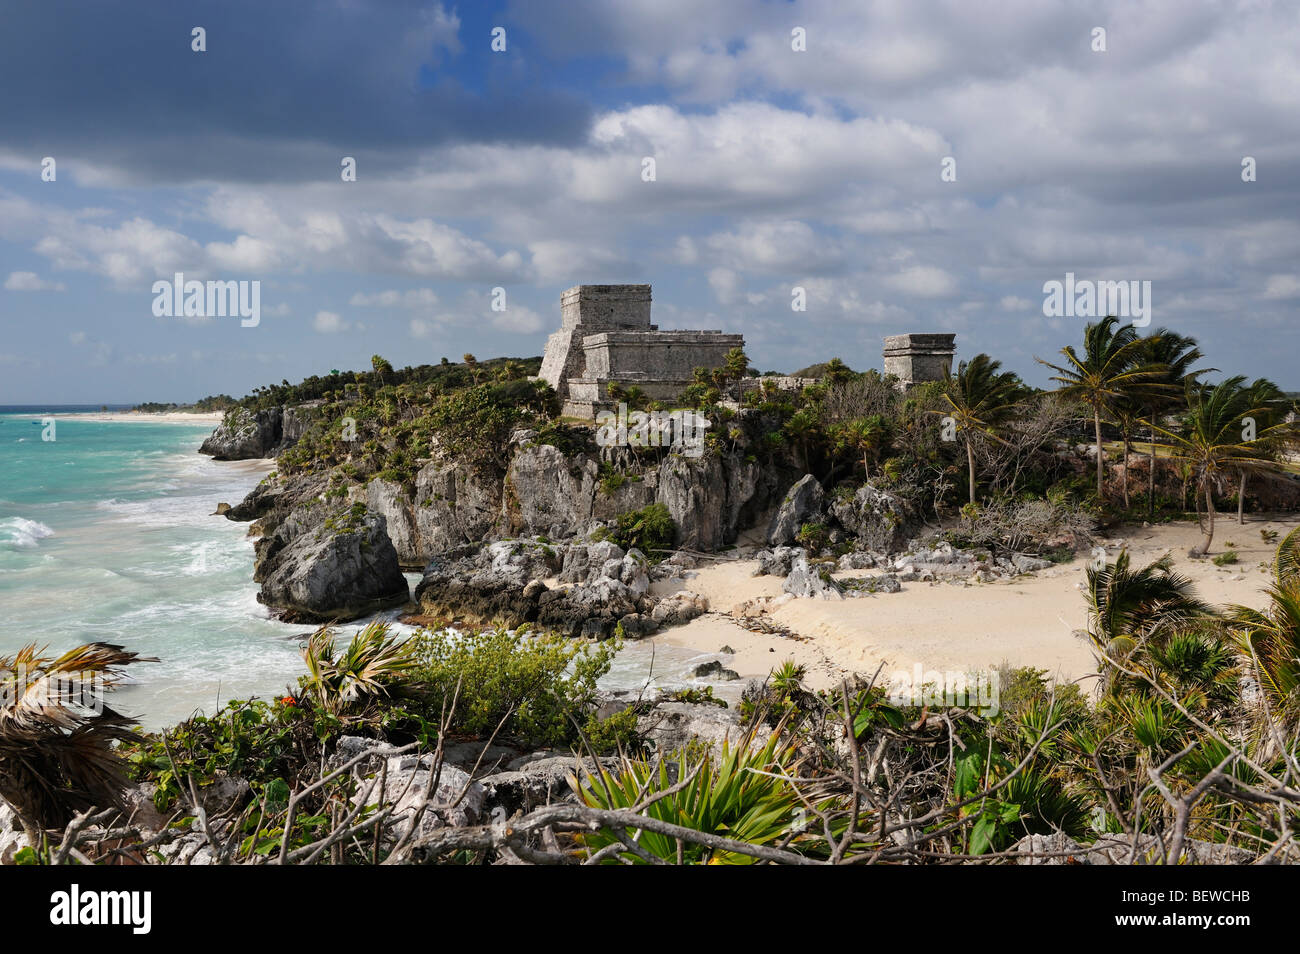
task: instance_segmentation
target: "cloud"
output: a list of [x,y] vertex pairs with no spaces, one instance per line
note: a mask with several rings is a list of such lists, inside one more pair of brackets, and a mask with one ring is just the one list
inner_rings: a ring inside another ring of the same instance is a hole
[[907,295],[925,298],[938,298],[951,296],[956,293],[958,286],[956,278],[943,269],[932,266],[912,266],[885,278],[885,283],[897,291]]
[[5,289],[13,291],[57,291],[61,292],[66,290],[66,286],[62,283],[46,281],[33,272],[27,271],[15,271],[10,274],[3,285]]
[[1300,278],[1293,274],[1276,274],[1268,277],[1267,283],[1262,294],[1263,298],[1272,300],[1289,299],[1300,297]]
[[404,291],[390,290],[367,294],[358,292],[351,297],[349,304],[355,307],[374,307],[420,309],[433,308],[438,304],[438,295],[430,288],[419,288]]
[[336,334],[348,331],[352,327],[349,323],[343,320],[339,314],[323,310],[317,312],[313,320],[313,329],[320,334]]

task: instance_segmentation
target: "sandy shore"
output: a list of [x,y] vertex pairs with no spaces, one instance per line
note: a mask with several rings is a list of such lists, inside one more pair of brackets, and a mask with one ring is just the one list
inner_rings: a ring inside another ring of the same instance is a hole
[[94,422],[126,422],[200,424],[220,424],[224,418],[223,412],[189,412],[175,411],[151,413],[127,411],[115,412],[83,412],[53,413],[31,416],[48,416],[56,419],[89,421]]
[[[754,633],[740,626],[736,619],[747,602],[761,597],[782,598],[781,579],[752,576],[756,561],[724,562],[692,571],[683,585],[655,584],[659,593],[685,588],[707,597],[714,612],[651,638],[659,643],[712,653],[744,678],[761,678],[788,658],[807,666],[809,686],[822,688],[837,684],[844,673],[873,673],[883,664],[882,678],[920,664],[925,671],[975,671],[1003,664],[1041,668],[1061,680],[1085,680],[1096,671],[1088,644],[1073,633],[1086,627],[1085,581],[1086,553],[1069,563],[1001,583],[904,583],[902,592],[835,601],[790,598],[769,610],[766,618],[799,638]],[[1260,531],[1269,528],[1283,535],[1300,524],[1300,514],[1252,517],[1241,527],[1234,518],[1218,520],[1211,556],[1223,552],[1232,541],[1240,562],[1226,567],[1187,558],[1186,553],[1201,537],[1195,523],[1125,527],[1121,533],[1103,541],[1111,560],[1125,547],[1138,567],[1170,553],[1177,571],[1191,578],[1200,597],[1216,605],[1265,605],[1275,545],[1263,541]],[[722,655],[724,645],[736,652]]]

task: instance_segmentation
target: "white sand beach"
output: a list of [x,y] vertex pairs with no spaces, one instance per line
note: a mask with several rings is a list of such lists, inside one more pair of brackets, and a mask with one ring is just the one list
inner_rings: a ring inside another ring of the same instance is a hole
[[168,423],[197,424],[220,424],[225,416],[223,412],[193,412],[177,411],[159,412],[110,411],[106,412],[72,412],[62,413],[56,412],[40,415],[65,420],[81,420],[95,422]]
[[[904,582],[902,591],[835,601],[787,597],[765,613],[769,621],[794,633],[797,639],[751,632],[736,622],[753,599],[782,599],[781,578],[751,576],[757,561],[720,562],[689,573],[684,586],[657,583],[657,593],[687,588],[708,598],[712,613],[651,638],[661,645],[685,647],[712,654],[729,645],[736,653],[718,657],[744,678],[762,678],[787,658],[806,665],[811,688],[827,688],[851,672],[870,674],[883,665],[882,679],[920,663],[924,670],[971,671],[1007,663],[1044,669],[1061,681],[1086,679],[1096,670],[1088,644],[1073,633],[1087,625],[1084,591],[1087,553],[1072,562],[1000,583]],[[1199,597],[1219,606],[1238,603],[1258,607],[1265,605],[1275,544],[1263,541],[1260,530],[1274,530],[1281,536],[1300,524],[1300,515],[1255,516],[1239,527],[1234,516],[1218,519],[1211,556],[1225,551],[1234,542],[1238,563],[1224,567],[1186,557],[1187,550],[1202,538],[1194,522],[1130,527],[1102,541],[1111,560],[1125,547],[1138,567],[1170,553],[1176,571],[1193,579]]]

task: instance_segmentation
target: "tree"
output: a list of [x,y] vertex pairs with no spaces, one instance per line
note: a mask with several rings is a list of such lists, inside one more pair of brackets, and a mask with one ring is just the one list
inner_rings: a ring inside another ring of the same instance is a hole
[[843,447],[850,448],[861,455],[865,479],[871,480],[871,461],[879,456],[881,450],[888,445],[889,425],[886,419],[878,414],[865,417],[857,418],[839,427],[837,435],[837,443]]
[[479,378],[479,368],[477,358],[471,353],[465,353],[462,359],[470,373],[473,382],[477,385]]
[[39,654],[33,643],[11,657],[0,657],[0,685],[5,690],[0,705],[0,794],[19,814],[32,846],[38,845],[41,830],[66,827],[76,813],[119,805],[125,784],[121,763],[113,743],[132,738],[133,720],[102,704],[102,694],[122,681],[123,667],[134,662],[156,662],[112,644],[94,643],[77,647],[56,658]]
[[381,387],[386,383],[386,375],[393,374],[393,367],[388,361],[376,353],[371,359],[372,370],[378,375]]
[[1300,530],[1292,530],[1279,546],[1274,565],[1274,579],[1268,590],[1270,605],[1262,611],[1240,605],[1233,606],[1230,611],[1234,634],[1241,649],[1252,661],[1265,697],[1275,719],[1285,724],[1294,724],[1300,715],[1300,571]]
[[1161,387],[1145,388],[1140,403],[1144,406],[1150,437],[1150,466],[1148,478],[1148,518],[1154,518],[1155,496],[1155,477],[1157,457],[1155,425],[1158,417],[1181,406],[1187,380],[1195,380],[1215,368],[1193,370],[1192,365],[1203,357],[1194,338],[1161,328],[1141,339],[1142,353],[1141,362],[1152,368],[1160,369],[1158,380]]
[[[1274,382],[1260,377],[1249,386],[1249,403],[1263,410],[1264,420],[1269,427],[1284,422],[1291,407],[1284,394]],[[1238,504],[1238,524],[1244,526],[1244,504],[1249,468],[1242,467],[1239,473]],[[1259,450],[1274,460],[1280,448],[1282,434],[1277,434],[1275,438],[1265,442]]]
[[956,376],[950,374],[945,377],[943,395],[949,414],[964,437],[968,467],[969,503],[975,504],[976,474],[973,441],[977,433],[982,433],[996,441],[1002,441],[997,432],[1014,414],[1026,395],[1026,389],[1016,373],[1000,371],[1001,363],[982,353],[967,362],[960,362]]
[[1088,636],[1101,662],[1101,672],[1106,673],[1107,689],[1113,692],[1119,687],[1118,673],[1110,663],[1121,663],[1138,653],[1160,645],[1191,621],[1207,617],[1211,611],[1209,606],[1196,597],[1191,579],[1172,570],[1172,558],[1166,556],[1140,569],[1132,569],[1128,552],[1123,550],[1114,562],[1087,569]]
[[1085,329],[1083,354],[1077,353],[1072,345],[1060,350],[1069,364],[1060,366],[1038,359],[1041,363],[1059,373],[1051,379],[1061,384],[1060,391],[1085,403],[1092,411],[1095,438],[1097,495],[1100,500],[1104,494],[1104,457],[1101,426],[1103,419],[1111,420],[1116,402],[1161,389],[1163,369],[1144,364],[1141,340],[1132,324],[1119,326],[1117,317],[1109,316],[1100,322],[1088,324]]
[[1174,432],[1157,426],[1156,431],[1167,438],[1170,457],[1191,464],[1193,481],[1198,494],[1203,494],[1207,512],[1204,542],[1192,552],[1202,556],[1208,552],[1213,539],[1215,518],[1214,492],[1220,489],[1225,477],[1243,471],[1276,472],[1281,469],[1273,453],[1277,441],[1290,438],[1293,427],[1284,420],[1272,421],[1273,408],[1255,404],[1257,393],[1243,385],[1244,376],[1235,376],[1211,387],[1189,381],[1185,394],[1188,412],[1181,428]]

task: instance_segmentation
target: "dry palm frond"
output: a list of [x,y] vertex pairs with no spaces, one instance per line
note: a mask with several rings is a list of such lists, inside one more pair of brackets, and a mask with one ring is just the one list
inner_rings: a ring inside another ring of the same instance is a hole
[[52,658],[30,644],[11,657],[0,657],[0,795],[14,807],[29,828],[61,828],[79,811],[118,804],[126,781],[111,743],[128,736],[135,722],[104,704],[104,694],[121,682],[124,667],[134,662],[157,661],[106,643],[91,643]]

